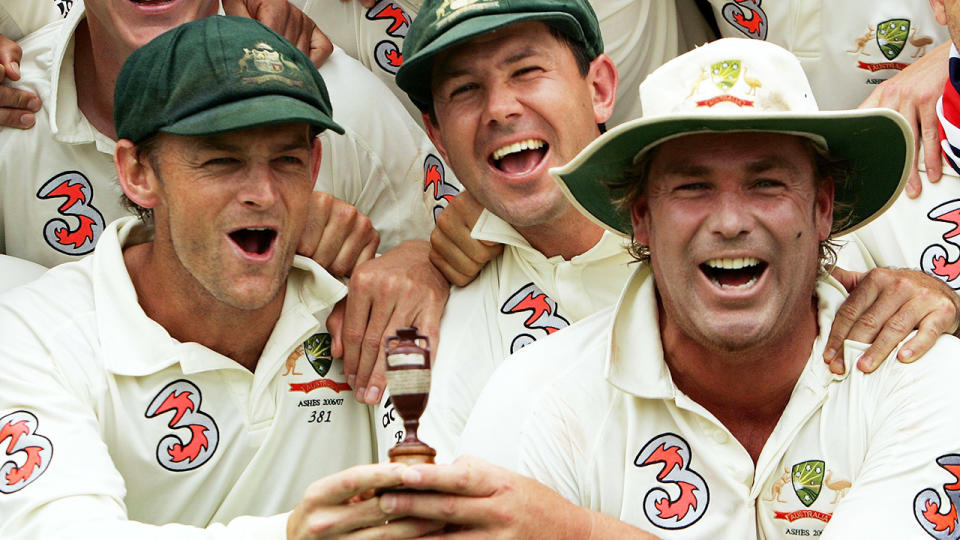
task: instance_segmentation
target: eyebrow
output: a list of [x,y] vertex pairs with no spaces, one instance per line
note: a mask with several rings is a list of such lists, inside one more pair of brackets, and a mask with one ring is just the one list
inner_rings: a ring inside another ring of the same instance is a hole
[[[497,67],[507,66],[537,55],[539,52],[535,49],[531,47],[526,47],[508,57],[499,63]],[[439,80],[448,79],[469,75],[471,72],[468,68],[456,67],[451,67],[441,66],[437,74]]]
[[[800,170],[794,163],[776,156],[770,156],[761,158],[747,163],[743,169],[747,172],[756,174],[772,170],[780,169],[790,172],[799,172]],[[667,167],[664,172],[665,175],[671,175],[691,177],[701,177],[708,176],[712,168],[689,161],[681,161]]]
[[[197,150],[202,151],[219,151],[235,153],[242,151],[244,145],[231,144],[224,139],[218,136],[202,137],[197,143]],[[270,150],[274,152],[284,152],[302,149],[311,147],[309,141],[297,134],[295,140],[293,137]]]

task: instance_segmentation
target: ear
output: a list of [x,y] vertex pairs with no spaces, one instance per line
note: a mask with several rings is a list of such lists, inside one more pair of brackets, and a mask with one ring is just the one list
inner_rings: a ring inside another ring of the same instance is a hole
[[826,240],[830,235],[833,222],[834,190],[834,181],[830,178],[826,178],[821,183],[815,195],[814,217],[818,235],[818,241]]
[[312,167],[312,178],[316,179],[318,175],[322,157],[322,143],[319,137],[315,137],[312,141],[311,151]]
[[118,176],[118,181],[123,192],[131,201],[144,208],[154,208],[158,203],[159,181],[155,172],[146,159],[138,159],[137,149],[133,142],[127,139],[123,139],[117,142],[114,157],[114,161]]
[[613,112],[619,80],[617,70],[611,58],[605,54],[601,54],[591,62],[587,77],[591,90],[596,123],[598,124],[608,121]]
[[446,151],[442,141],[439,127],[431,117],[429,113],[422,113],[422,119],[427,135],[440,154],[444,162],[449,163]]
[[645,245],[649,245],[649,211],[645,197],[640,197],[634,201],[630,209],[631,218],[634,240],[639,243]]
[[932,9],[936,19],[939,24],[943,25],[947,25],[947,19],[945,11],[944,0],[929,0]]

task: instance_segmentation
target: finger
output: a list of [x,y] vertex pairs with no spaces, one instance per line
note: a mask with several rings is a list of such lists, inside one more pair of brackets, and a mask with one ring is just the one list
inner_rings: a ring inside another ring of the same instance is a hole
[[[403,308],[392,302],[377,302],[372,308],[360,349],[357,370],[357,400],[366,403],[377,403],[383,387],[382,383],[376,388],[368,386],[370,377],[378,358],[382,360],[383,340],[387,334],[394,334],[396,329],[410,326],[411,320],[409,313],[399,311]],[[409,297],[399,296],[401,302]]]
[[430,243],[431,248],[430,259],[446,276],[447,274],[442,268],[449,268],[453,274],[467,277],[466,283],[456,283],[462,286],[468,283],[483,267],[474,260],[458,245],[453,241],[440,229],[436,228],[431,234]]
[[922,189],[922,185],[918,169],[912,169],[909,175],[904,190],[908,198],[917,198],[921,193]]
[[369,465],[358,465],[330,475],[314,482],[307,489],[303,498],[313,504],[320,504],[329,505],[342,503],[371,489],[379,489],[391,487],[402,484],[402,473],[407,467],[401,464],[371,464]]
[[940,154],[939,134],[937,128],[939,120],[936,115],[935,105],[931,111],[924,112],[922,120],[921,129],[923,144],[924,162],[928,181],[932,183],[938,182],[942,176],[942,160]]
[[918,359],[932,347],[943,333],[941,323],[933,320],[928,321],[928,319],[936,319],[936,315],[930,314],[920,324],[917,333],[902,346],[897,355],[898,361],[905,363],[912,363]]
[[369,9],[373,7],[377,2],[379,0],[360,0],[360,4],[365,8]]
[[296,22],[296,40],[291,40],[303,53],[309,57],[311,53],[311,44],[312,34],[317,28],[313,21],[300,12]]
[[351,274],[356,265],[363,261],[360,260],[362,254],[369,252],[370,244],[379,245],[379,235],[374,229],[369,219],[358,212],[353,218],[350,224],[344,227],[346,234],[339,246],[330,265],[331,272],[336,276],[346,276]]
[[840,374],[844,373],[843,357],[839,353],[842,349],[844,339],[853,339],[850,334],[864,312],[876,300],[877,290],[868,286],[859,286],[854,289],[837,311],[828,336],[824,354],[824,361],[830,365],[830,370],[834,373]]
[[372,297],[359,285],[362,285],[355,279],[350,282],[350,292],[346,298],[346,306],[341,334],[343,349],[343,364],[348,383],[357,394],[356,376],[360,355],[360,348],[366,328],[366,322],[370,315],[370,310],[372,306]]
[[441,256],[440,256],[432,250],[427,257],[434,266],[444,277],[449,283],[459,286],[465,286],[471,282],[473,278],[458,271],[454,268]]
[[0,108],[0,126],[22,129],[32,128],[36,120],[36,115],[32,112],[25,111],[21,109],[14,109]]
[[5,78],[16,81],[20,79],[20,67],[19,63],[22,57],[22,50],[17,43],[4,36],[0,35],[0,65],[3,69],[3,73],[0,77],[0,82]]
[[333,45],[330,39],[316,26],[310,35],[309,51],[308,55],[315,66],[319,67],[329,58],[333,51]]
[[909,303],[901,309],[890,316],[879,332],[872,340],[871,344],[857,361],[857,368],[866,373],[871,373],[890,355],[903,339],[912,331],[919,319],[916,315],[916,308],[910,308]]
[[18,109],[24,112],[36,112],[40,110],[41,102],[39,97],[35,93],[5,85],[0,85],[0,107],[11,109]]
[[342,334],[344,312],[346,304],[346,300],[340,300],[334,307],[327,319],[326,323],[326,327],[331,336],[331,353],[334,358],[342,358],[343,354]]
[[[330,219],[331,210],[335,200],[331,195],[321,192],[313,192],[310,196],[310,203],[308,207],[308,215],[305,226],[298,245],[297,253],[316,260],[315,255],[323,233]],[[318,264],[324,265],[318,260]]]
[[[251,13],[246,4],[246,0],[222,0],[221,4],[226,15],[236,16],[250,18],[255,18]],[[268,23],[267,26],[271,26]]]
[[368,540],[418,538],[443,529],[446,524],[441,521],[412,518],[390,520],[387,524],[358,530],[349,536],[350,540]]

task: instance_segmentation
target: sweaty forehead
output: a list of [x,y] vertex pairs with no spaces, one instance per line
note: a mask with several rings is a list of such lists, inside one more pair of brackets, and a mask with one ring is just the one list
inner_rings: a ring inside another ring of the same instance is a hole
[[432,82],[436,83],[454,77],[489,68],[504,66],[531,56],[546,54],[555,46],[562,46],[545,23],[537,21],[523,21],[489,32],[453,46],[438,53],[433,63]]
[[681,176],[706,176],[722,170],[758,173],[773,170],[780,170],[800,176],[813,169],[813,155],[805,139],[799,136],[779,133],[755,132],[734,132],[687,135],[664,142],[649,152],[646,157],[649,163],[651,177],[676,175]]

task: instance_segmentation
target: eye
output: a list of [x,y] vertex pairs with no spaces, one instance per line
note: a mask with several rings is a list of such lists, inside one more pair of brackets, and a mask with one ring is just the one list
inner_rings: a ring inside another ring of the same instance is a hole
[[534,74],[543,71],[541,67],[537,65],[533,65],[529,66],[526,66],[517,70],[513,73],[513,77],[522,77]]
[[238,159],[230,157],[218,157],[216,158],[209,159],[202,163],[204,167],[223,167],[236,165],[240,163]]
[[776,179],[767,178],[763,178],[755,181],[753,185],[755,188],[762,189],[776,189],[781,188],[785,186],[784,182]]
[[479,86],[475,83],[466,83],[455,87],[448,95],[448,99],[454,99],[458,97],[461,97],[479,88]]
[[691,193],[705,190],[709,187],[707,183],[701,182],[687,182],[689,183],[678,184],[674,189],[675,191],[686,192],[691,192]]
[[286,155],[276,158],[275,162],[276,161],[285,165],[299,165],[305,163],[300,157],[292,155]]

